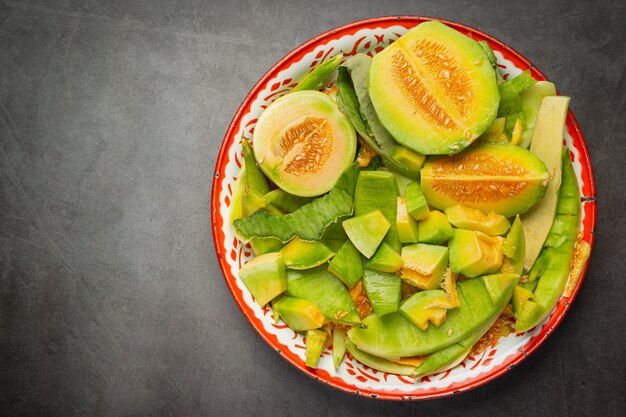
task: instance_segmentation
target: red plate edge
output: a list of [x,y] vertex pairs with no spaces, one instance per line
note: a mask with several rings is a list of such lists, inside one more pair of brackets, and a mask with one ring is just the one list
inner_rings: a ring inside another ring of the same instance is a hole
[[[298,60],[314,49],[320,40],[332,40],[377,25],[384,27],[398,25],[409,28],[427,20],[438,20],[473,38],[486,40],[494,49],[508,51],[507,57],[516,67],[524,69],[528,68],[536,79],[543,80],[547,79],[532,63],[512,48],[500,41],[480,31],[458,23],[432,17],[418,16],[389,16],[367,19],[343,25],[319,34],[291,51],[270,68],[248,93],[237,110],[224,136],[218,155],[212,184],[211,207],[212,231],[216,253],[226,283],[242,313],[263,339],[271,347],[298,369],[318,381],[328,383],[336,388],[353,394],[388,400],[414,400],[439,398],[470,390],[497,378],[515,366],[537,349],[562,321],[565,314],[576,297],[584,280],[589,263],[589,259],[571,297],[560,299],[554,312],[538,334],[525,346],[525,350],[507,356],[502,363],[495,368],[469,380],[443,388],[418,389],[413,394],[392,390],[381,392],[360,389],[323,370],[316,370],[306,367],[298,357],[289,351],[282,350],[276,336],[262,331],[261,322],[246,310],[241,298],[241,292],[228,278],[228,265],[220,243],[225,239],[221,231],[224,222],[219,215],[219,196],[222,190],[221,179],[224,175],[228,157],[228,149],[232,143],[229,139],[234,133],[237,123],[265,83],[279,72],[284,65]],[[595,181],[591,161],[584,138],[573,113],[569,109],[566,124],[581,156],[583,187],[583,200],[582,208],[585,212],[584,238],[593,250],[596,219]]]

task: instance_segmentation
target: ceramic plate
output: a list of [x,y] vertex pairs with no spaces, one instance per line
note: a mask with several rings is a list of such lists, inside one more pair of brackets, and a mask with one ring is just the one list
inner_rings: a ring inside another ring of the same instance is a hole
[[[275,324],[270,310],[258,306],[238,276],[239,268],[253,257],[250,246],[236,240],[229,222],[233,187],[243,160],[241,138],[252,139],[255,124],[260,114],[272,101],[285,94],[312,68],[341,51],[347,57],[361,52],[373,56],[416,25],[431,18],[411,16],[375,18],[356,22],[330,30],[301,45],[275,64],[252,89],[235,114],[223,140],[214,173],[211,204],[213,235],[218,259],[226,282],[236,302],[247,319],[266,342],[289,362],[311,377],[345,391],[374,398],[410,400],[441,397],[469,390],[493,380],[518,364],[542,344],[564,317],[579,290],[584,278],[584,273],[570,299],[562,297],[549,317],[533,329],[523,334],[511,334],[477,356],[470,356],[462,363],[449,371],[418,379],[380,372],[359,363],[347,354],[339,370],[333,368],[330,348],[323,352],[317,370],[305,366],[305,349],[302,336],[294,332],[283,323]],[[596,212],[595,189],[591,164],[583,136],[571,110],[567,116],[565,140],[577,175],[582,198],[581,230],[586,241],[592,246]],[[528,68],[536,80],[546,80],[545,76],[525,58],[503,43],[479,31],[457,23],[442,21],[458,31],[476,40],[486,40],[493,49],[504,78],[511,78]]]

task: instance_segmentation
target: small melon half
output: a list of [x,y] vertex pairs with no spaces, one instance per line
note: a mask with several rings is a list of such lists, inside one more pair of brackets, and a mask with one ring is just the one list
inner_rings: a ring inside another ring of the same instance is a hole
[[317,196],[329,191],[343,172],[353,160],[356,152],[356,135],[353,127],[332,99],[325,94],[318,91],[298,91],[286,95],[273,102],[260,116],[255,127],[253,145],[255,158],[263,171],[278,187],[291,194],[306,197]]

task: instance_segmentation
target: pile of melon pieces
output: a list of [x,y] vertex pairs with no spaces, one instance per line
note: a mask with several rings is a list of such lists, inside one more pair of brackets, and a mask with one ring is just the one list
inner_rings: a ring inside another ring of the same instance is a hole
[[[535,81],[527,71],[505,82],[497,69],[494,54],[486,43],[479,43],[438,22],[430,21],[417,26],[374,57],[358,54],[345,60],[341,53],[315,68],[290,92],[267,106],[256,124],[252,144],[242,141],[245,163],[235,185],[231,220],[237,238],[251,245],[256,257],[239,269],[239,276],[258,304],[272,309],[274,319],[305,335],[306,365],[316,368],[322,351],[331,345],[335,368],[339,368],[347,350],[354,359],[381,371],[418,377],[444,371],[460,363],[510,304],[515,320],[515,332],[528,331],[544,319],[562,295],[571,274],[569,289],[581,273],[585,259],[573,259],[578,239],[580,204],[578,183],[562,139],[569,98],[557,95],[552,83]],[[584,247],[575,252],[588,256]]]

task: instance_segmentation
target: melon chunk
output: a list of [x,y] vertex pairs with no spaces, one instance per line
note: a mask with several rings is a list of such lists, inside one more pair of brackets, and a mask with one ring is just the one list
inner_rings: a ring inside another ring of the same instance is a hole
[[380,121],[399,143],[421,154],[453,154],[459,152],[481,135],[493,122],[497,113],[499,102],[499,94],[495,71],[480,45],[473,40],[440,22],[430,21],[417,26],[374,57],[370,70],[368,91]]

